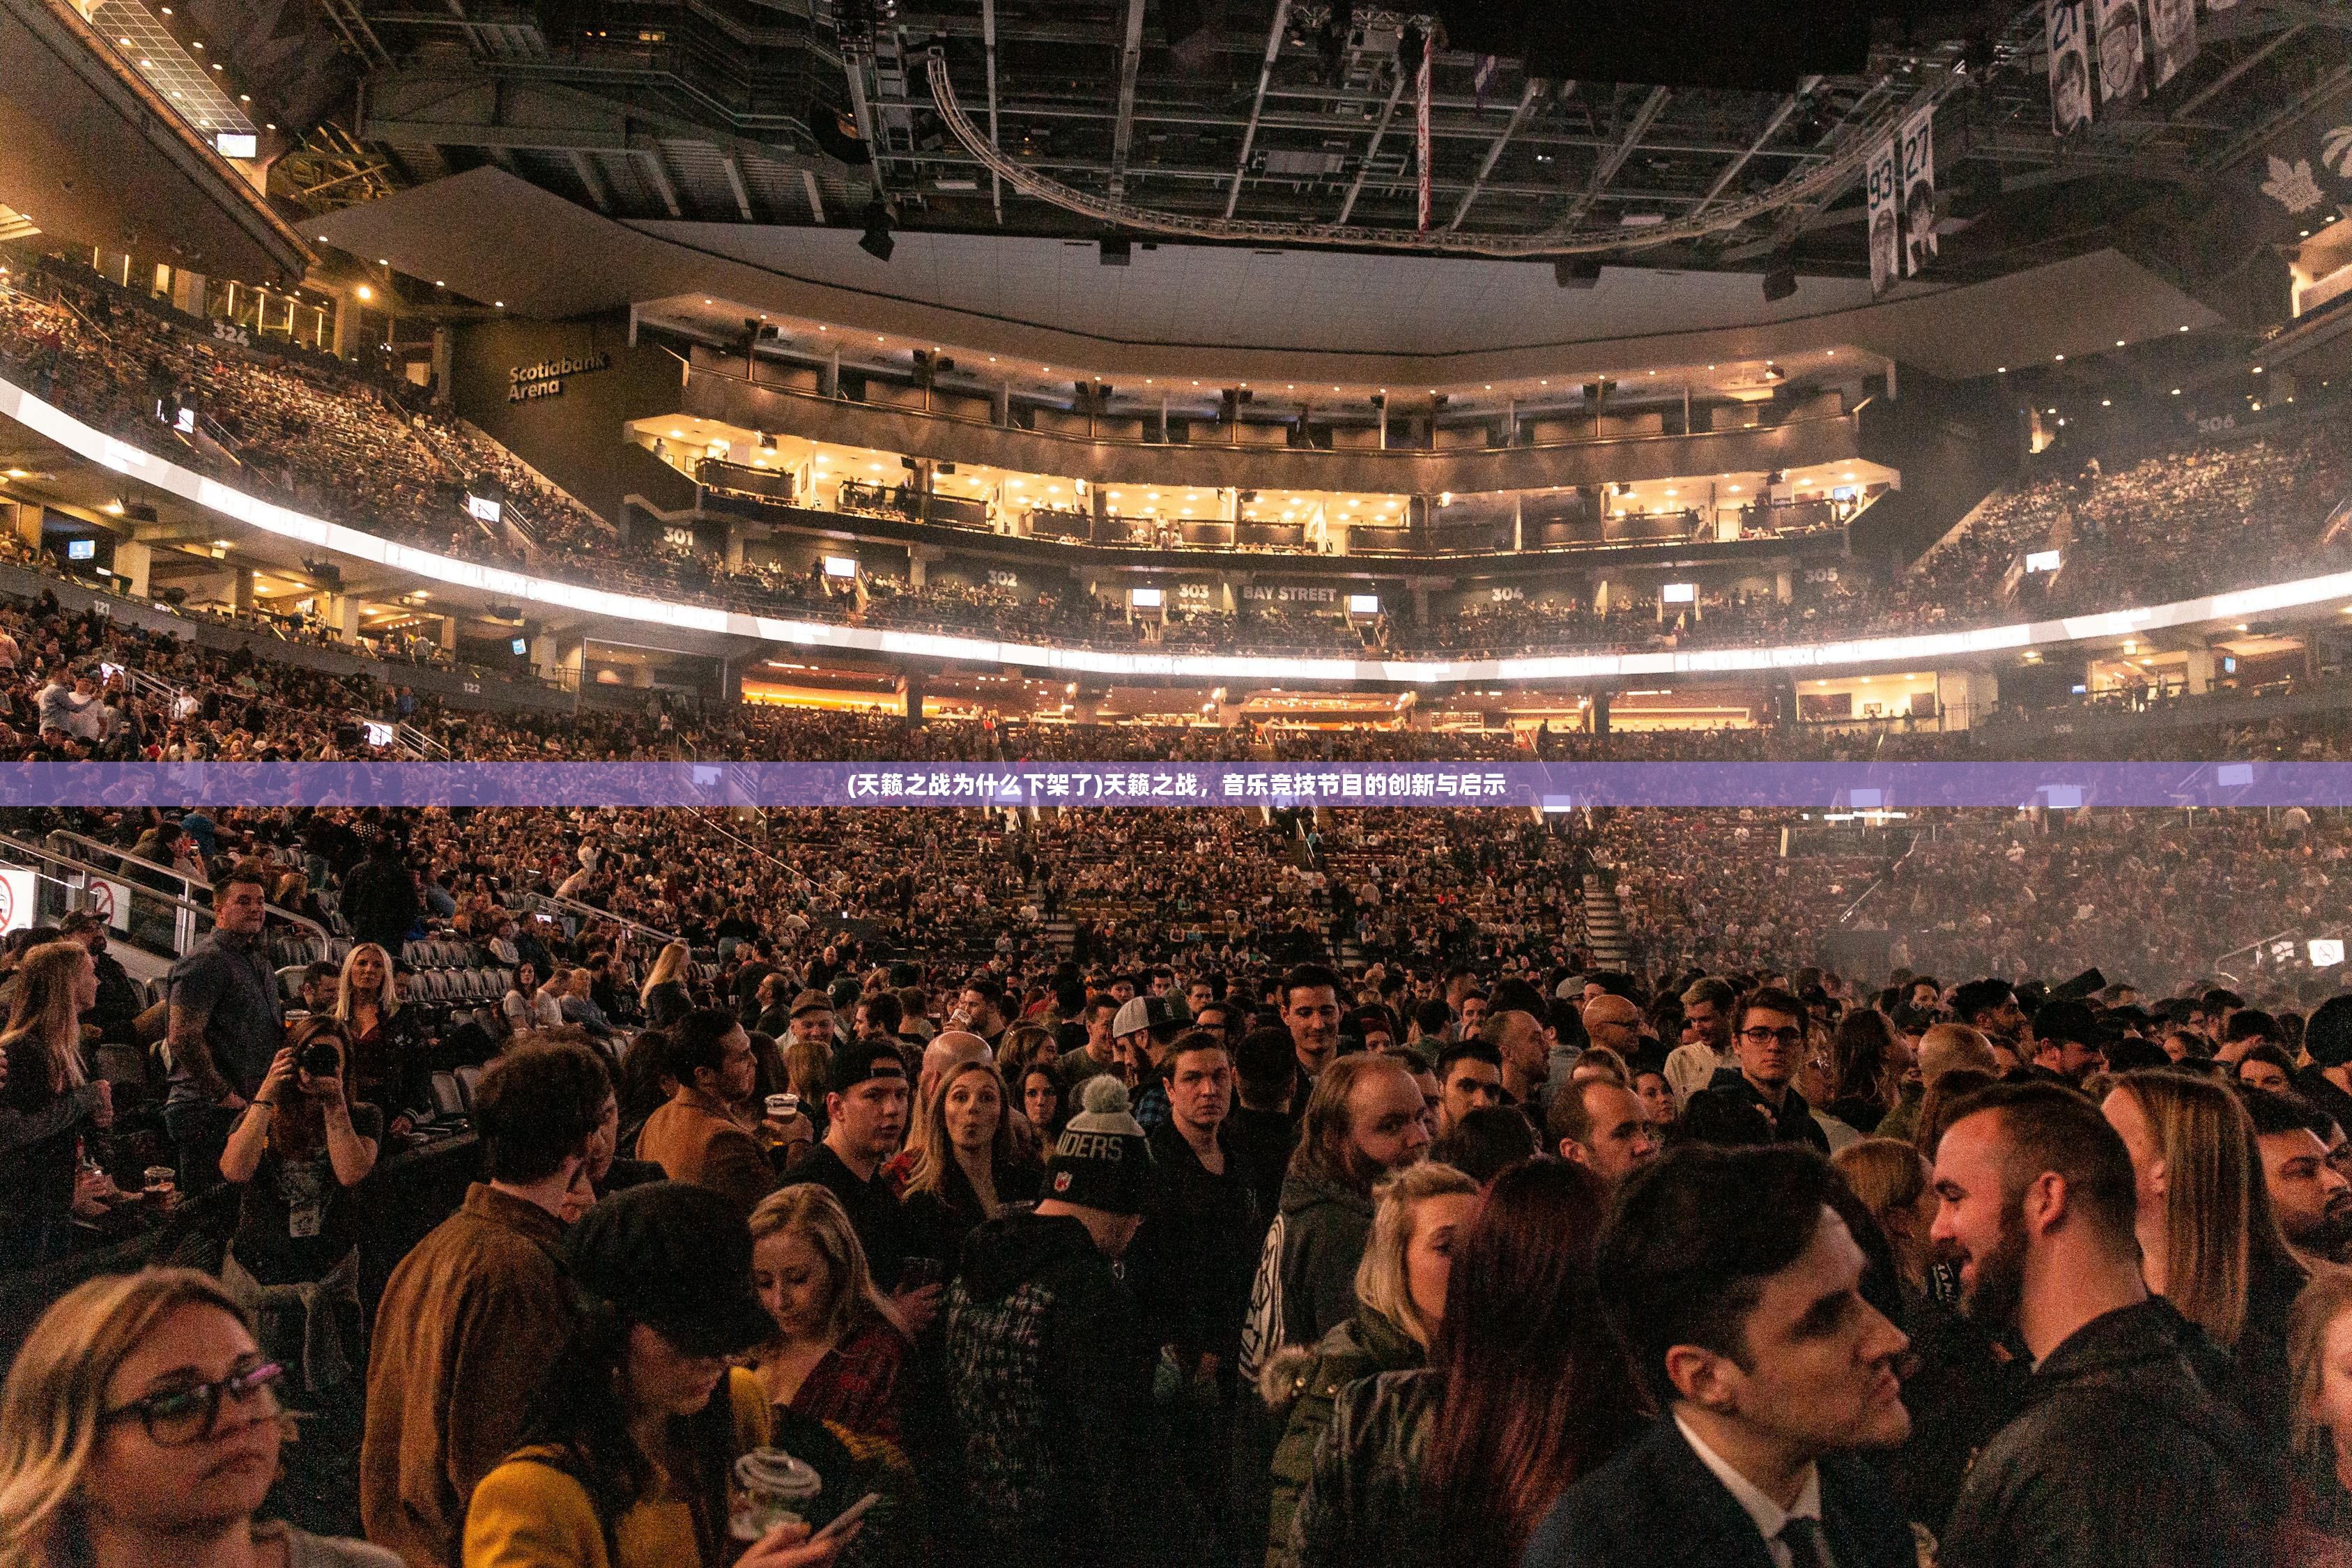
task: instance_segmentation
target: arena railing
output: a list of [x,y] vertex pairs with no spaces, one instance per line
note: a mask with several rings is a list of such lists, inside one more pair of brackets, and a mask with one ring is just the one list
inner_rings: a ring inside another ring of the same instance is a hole
[[604,617],[789,645],[814,651],[833,649],[928,659],[1006,664],[1069,673],[1115,676],[1394,683],[1421,685],[1788,671],[1933,662],[2147,634],[2170,627],[2229,621],[2352,597],[2352,571],[2292,580],[2157,605],[1960,630],[1790,645],[1448,659],[1381,659],[1237,655],[1160,655],[1026,644],[983,637],[825,624],[620,593],[457,558],[361,531],[236,489],[86,424],[15,384],[0,378],[0,414],[89,460],[273,536],[511,603],[529,602]]

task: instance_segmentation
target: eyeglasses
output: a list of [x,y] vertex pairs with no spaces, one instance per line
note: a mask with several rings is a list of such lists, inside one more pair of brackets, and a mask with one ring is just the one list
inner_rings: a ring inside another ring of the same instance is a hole
[[165,1447],[185,1446],[210,1437],[216,1429],[224,1395],[240,1405],[257,1398],[268,1400],[267,1415],[278,1412],[274,1387],[285,1371],[278,1363],[264,1363],[215,1382],[154,1394],[104,1414],[102,1426],[136,1416],[154,1443]]
[[1801,1043],[1805,1037],[1804,1030],[1791,1026],[1776,1029],[1758,1027],[1743,1028],[1741,1037],[1748,1044],[1759,1047],[1778,1044],[1786,1047],[1793,1047]]

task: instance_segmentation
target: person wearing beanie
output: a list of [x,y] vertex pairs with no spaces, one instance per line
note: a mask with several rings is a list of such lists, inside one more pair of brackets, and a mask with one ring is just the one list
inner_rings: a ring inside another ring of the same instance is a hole
[[1033,1212],[992,1220],[971,1233],[946,1304],[946,1359],[952,1407],[964,1440],[966,1509],[978,1558],[998,1568],[1045,1568],[1049,1564],[1121,1565],[1139,1560],[1146,1533],[1160,1539],[1152,1555],[1167,1559],[1168,1489],[1144,1488],[1158,1468],[1147,1434],[1154,1357],[1134,1303],[1116,1267],[1140,1226],[1153,1172],[1149,1141],[1129,1112],[1127,1088],[1115,1078],[1092,1078],[1046,1166],[1043,1197]]
[[769,1447],[772,1419],[760,1380],[727,1361],[771,1339],[774,1330],[754,1289],[751,1233],[742,1216],[726,1197],[688,1183],[660,1182],[632,1189],[590,1209],[565,1238],[563,1249],[577,1324],[539,1389],[520,1446],[476,1489],[465,1518],[463,1568],[672,1568],[734,1563],[738,1568],[821,1568],[835,1560],[844,1541],[812,1542],[813,1518],[764,1531],[739,1558],[731,1536],[730,1481],[739,1458]]

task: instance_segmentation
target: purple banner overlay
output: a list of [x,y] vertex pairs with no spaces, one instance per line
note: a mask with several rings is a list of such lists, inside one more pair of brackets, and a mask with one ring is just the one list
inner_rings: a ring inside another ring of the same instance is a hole
[[789,807],[946,806],[1465,806],[1566,811],[1592,806],[1748,807],[1904,811],[1932,807],[2352,806],[2352,763],[0,763],[0,805]]

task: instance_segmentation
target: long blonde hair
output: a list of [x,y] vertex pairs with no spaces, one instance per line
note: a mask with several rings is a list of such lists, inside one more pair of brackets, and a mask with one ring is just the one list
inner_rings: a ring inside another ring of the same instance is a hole
[[1012,1107],[1003,1079],[991,1062],[976,1059],[947,1069],[934,1089],[921,1118],[921,1135],[916,1165],[905,1189],[906,1196],[926,1191],[944,1199],[956,1162],[952,1143],[947,1131],[945,1105],[950,1088],[962,1078],[973,1072],[983,1072],[997,1089],[1000,1105],[999,1118],[991,1146],[992,1167],[1001,1170],[1017,1157],[1012,1128]]
[[869,1312],[892,1322],[872,1279],[865,1251],[839,1199],[824,1186],[804,1182],[772,1192],[751,1212],[749,1226],[754,1246],[767,1237],[790,1231],[801,1236],[827,1265],[831,1294],[824,1314],[825,1331],[838,1344]]
[[16,968],[17,988],[6,1029],[0,1033],[0,1049],[12,1051],[23,1042],[31,1041],[42,1054],[47,1086],[56,1094],[88,1081],[80,1052],[79,1011],[75,999],[75,984],[80,965],[92,962],[87,950],[76,941],[58,941],[37,945],[27,952]]
[[382,962],[383,977],[376,1001],[380,1020],[387,1021],[399,1010],[400,1003],[392,957],[380,943],[362,942],[354,945],[347,954],[339,975],[335,1005],[332,1016],[337,1021],[348,1025],[352,1021],[353,996],[352,976],[355,960],[363,952],[373,952]]
[[1424,1321],[1412,1297],[1405,1255],[1417,1230],[1419,1207],[1427,1200],[1440,1195],[1477,1195],[1480,1185],[1465,1173],[1444,1163],[1423,1162],[1395,1173],[1376,1189],[1374,1220],[1355,1279],[1356,1292],[1361,1304],[1391,1321],[1417,1343],[1426,1347],[1438,1325]]
[[2136,1103],[2149,1129],[2167,1172],[2164,1297],[2224,1349],[2233,1349],[2245,1325],[2248,1291],[2258,1254],[2289,1257],[2270,1206],[2251,1121],[2238,1097],[2216,1081],[2166,1068],[2126,1071],[2113,1085]]
[[[2315,1268],[2306,1288],[2297,1296],[2290,1316],[2287,1335],[2290,1372],[2290,1415],[2292,1446],[2297,1454],[2314,1461],[2332,1458],[2330,1436],[2315,1415],[2324,1390],[2326,1341],[2330,1326],[2352,1309],[2352,1269],[2330,1265]],[[2352,1439],[2350,1431],[2338,1440]]]
[[646,1005],[646,999],[656,985],[678,979],[690,956],[690,951],[684,942],[671,942],[663,948],[641,985],[639,1000],[641,1005]]
[[72,1568],[89,1560],[83,1499],[79,1496],[100,1438],[108,1384],[120,1366],[159,1325],[182,1308],[203,1305],[226,1313],[251,1331],[250,1320],[216,1279],[190,1268],[150,1268],[137,1273],[94,1278],[65,1294],[45,1312],[24,1342],[0,1391],[0,1563],[11,1568]]

